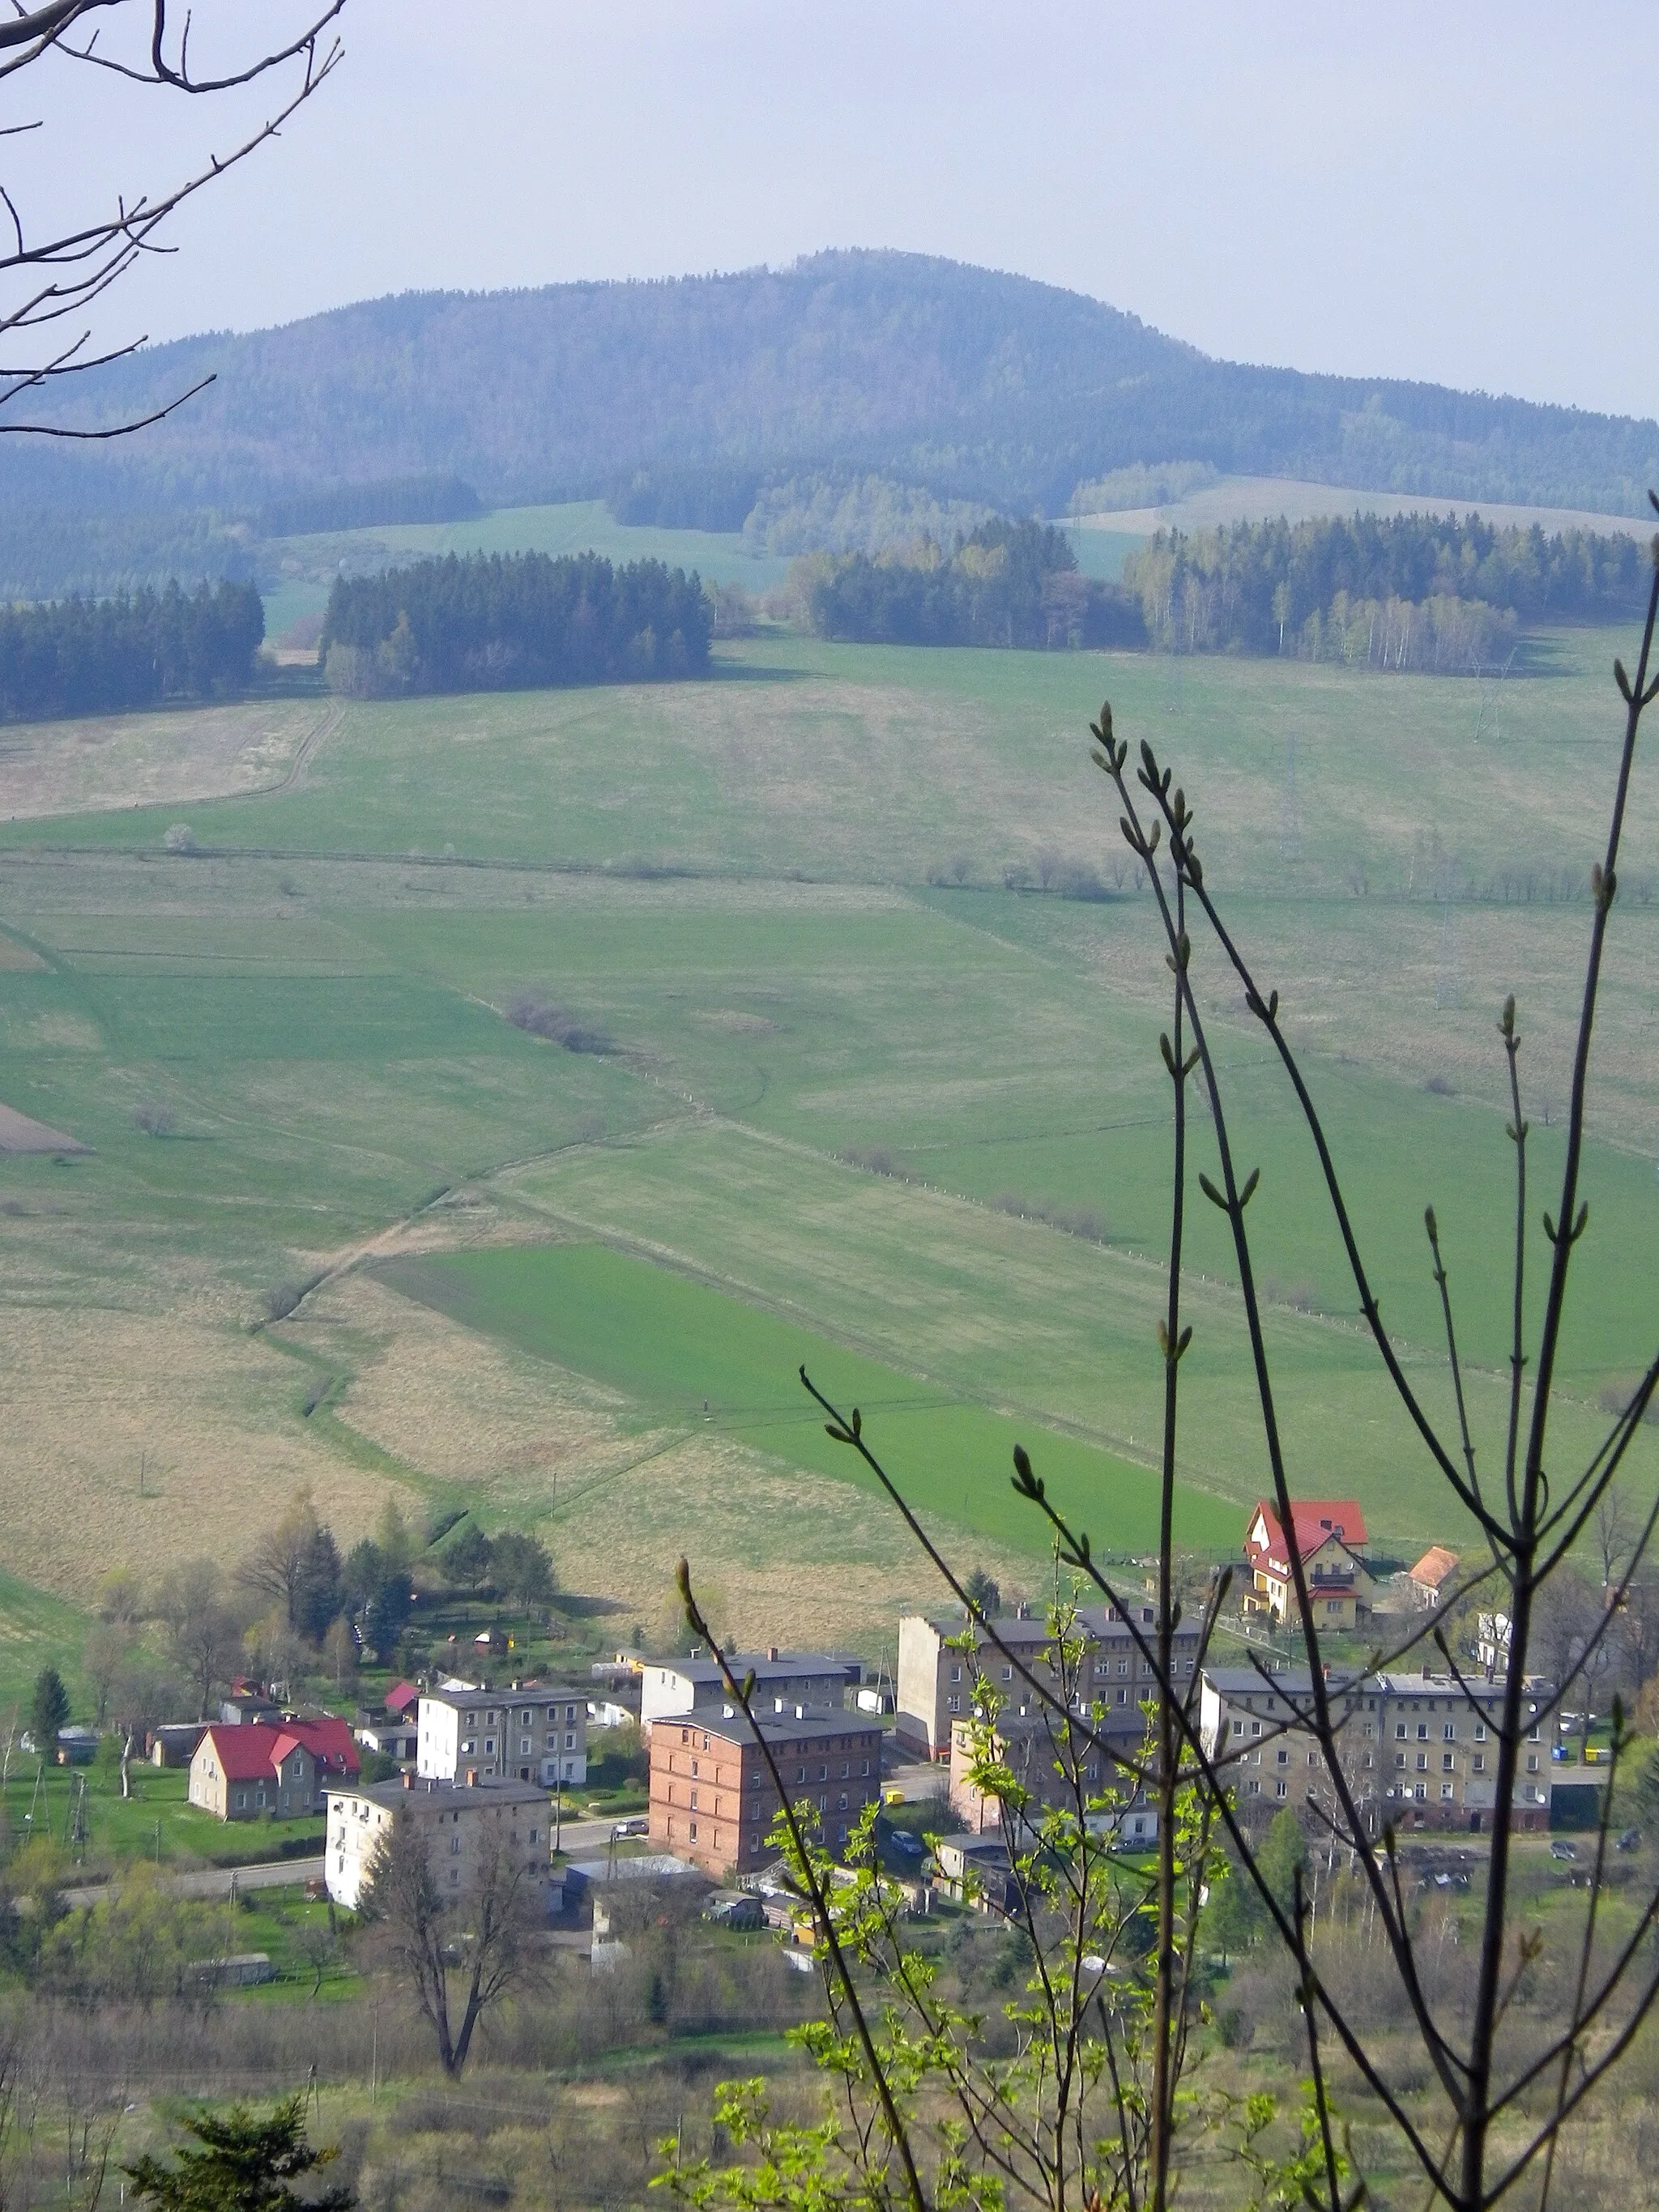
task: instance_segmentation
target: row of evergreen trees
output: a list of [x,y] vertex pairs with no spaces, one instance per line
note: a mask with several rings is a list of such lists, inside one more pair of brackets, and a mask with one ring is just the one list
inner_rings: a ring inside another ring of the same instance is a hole
[[1490,661],[1510,650],[1517,622],[1604,620],[1640,610],[1650,572],[1647,550],[1631,536],[1573,531],[1547,537],[1540,526],[1496,528],[1472,514],[1462,518],[1413,514],[1387,519],[1361,514],[1290,524],[1283,519],[1192,533],[1161,532],[1125,563],[1125,585],[1138,594],[1149,641],[1165,650],[1288,653],[1312,659],[1340,659],[1389,668],[1461,669]]
[[948,550],[930,538],[873,558],[861,552],[817,562],[805,598],[811,626],[820,637],[854,641],[1049,648],[1096,645],[1133,645],[1146,642],[1140,610],[1132,597],[1081,576],[1069,537],[1051,526],[997,518],[988,521]]
[[647,560],[617,567],[592,553],[554,557],[533,554],[448,556],[364,578],[336,578],[325,617],[320,648],[331,688],[357,696],[679,678],[706,674],[712,623],[710,606],[698,576]]
[[0,607],[0,720],[32,720],[118,711],[178,700],[193,702],[234,695],[247,687],[264,633],[260,592],[251,582],[227,581],[186,594],[175,581],[160,592],[146,589],[99,601],[77,598],[30,605]]

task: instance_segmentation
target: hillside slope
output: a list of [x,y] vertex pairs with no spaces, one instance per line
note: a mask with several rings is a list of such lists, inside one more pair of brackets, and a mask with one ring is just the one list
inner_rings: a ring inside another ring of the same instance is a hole
[[210,370],[218,382],[141,440],[89,452],[9,441],[0,458],[0,490],[15,506],[242,507],[335,483],[453,471],[494,503],[596,492],[640,469],[723,472],[734,500],[792,471],[868,469],[1015,509],[1059,511],[1079,481],[1136,461],[1193,458],[1231,471],[1286,475],[1391,489],[1633,513],[1659,471],[1659,425],[1416,384],[1326,377],[1214,361],[1106,304],[1032,281],[921,256],[852,251],[814,256],[787,269],[648,283],[571,284],[515,293],[411,295],[362,303],[274,331],[196,337],[152,349],[84,381],[71,419],[88,426],[155,406]]

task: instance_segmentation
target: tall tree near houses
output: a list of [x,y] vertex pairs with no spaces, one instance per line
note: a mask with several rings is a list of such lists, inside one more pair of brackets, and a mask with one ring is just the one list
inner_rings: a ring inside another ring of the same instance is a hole
[[465,1889],[453,1898],[441,1887],[426,1837],[416,1820],[399,1815],[385,1833],[376,1852],[363,1904],[364,1916],[378,1931],[380,1948],[434,2032],[440,2063],[452,2079],[463,2073],[478,2024],[516,1986],[532,1978],[539,1964],[533,1944],[541,1896],[528,1863],[510,1854],[498,1838],[488,1838],[478,1851]]
[[162,1579],[155,1601],[173,1662],[191,1686],[199,1720],[207,1720],[216,1689],[226,1681],[239,1656],[240,1648],[238,1622],[224,1599],[219,1570],[212,1559],[199,1558],[184,1562]]
[[256,1541],[237,1566],[236,1579],[244,1589],[279,1601],[290,1626],[301,1626],[296,1617],[296,1601],[312,1563],[319,1524],[309,1487],[299,1491],[281,1518]]
[[30,1729],[38,1754],[49,1759],[55,1754],[58,1731],[70,1721],[70,1707],[68,1693],[58,1669],[50,1664],[40,1670],[35,1680],[30,1705]]

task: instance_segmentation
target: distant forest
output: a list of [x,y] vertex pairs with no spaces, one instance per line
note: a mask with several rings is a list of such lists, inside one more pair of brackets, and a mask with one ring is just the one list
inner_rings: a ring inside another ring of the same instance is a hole
[[264,632],[260,594],[251,584],[228,582],[187,595],[174,583],[160,592],[147,590],[98,602],[76,599],[18,608],[0,608],[0,720],[33,720],[114,712],[176,700],[195,702],[237,694],[247,686]]
[[805,599],[811,627],[821,637],[854,641],[1052,648],[1146,644],[1140,607],[1132,595],[1081,576],[1069,538],[1052,526],[996,520],[985,524],[949,552],[930,539],[903,554],[874,558],[861,553],[808,563]]
[[1396,380],[1324,376],[1216,361],[1102,302],[1025,279],[914,254],[853,251],[817,255],[784,269],[660,282],[568,284],[530,292],[408,295],[358,304],[268,331],[208,335],[151,349],[76,379],[76,427],[97,428],[163,404],[208,373],[218,380],[142,439],[79,450],[9,440],[0,457],[0,511],[208,510],[240,516],[361,480],[459,477],[490,505],[611,495],[629,520],[738,528],[762,486],[820,474],[877,477],[1017,514],[1064,513],[1074,493],[1139,465],[1170,462],[1407,492],[1635,514],[1659,471],[1659,424]]
[[538,687],[603,682],[668,680],[707,674],[712,612],[698,577],[649,560],[616,568],[602,556],[526,555],[433,559],[369,577],[336,579],[325,619],[320,650],[330,687],[354,696],[382,697],[413,693]]
[[1356,516],[1290,524],[1281,520],[1194,533],[1159,532],[1124,565],[1124,587],[1138,595],[1148,641],[1172,651],[1284,653],[1315,659],[1340,659],[1386,668],[1462,673],[1503,657],[1513,646],[1518,621],[1605,620],[1640,611],[1650,572],[1650,553],[1632,537],[1574,532],[1547,538],[1540,527],[1497,529],[1474,518]]

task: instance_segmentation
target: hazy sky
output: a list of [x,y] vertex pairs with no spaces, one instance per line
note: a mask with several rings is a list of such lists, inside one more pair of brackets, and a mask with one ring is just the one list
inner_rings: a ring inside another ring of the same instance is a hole
[[[1659,412],[1659,286],[1652,275],[1659,168],[1647,112],[1659,74],[1659,6],[1644,4],[1401,4],[1364,9],[1252,0],[1212,4],[978,5],[975,0],[681,0],[681,5],[508,0],[349,0],[343,70],[255,167],[214,189],[173,234],[180,253],[145,270],[104,325],[167,336],[213,325],[252,326],[403,288],[500,286],[741,267],[837,245],[898,246],[1012,270],[1097,295],[1218,355],[1316,368],[1413,376],[1638,414]],[[153,184],[195,143],[228,143],[231,121],[74,72],[29,89],[55,132],[9,144],[6,173],[46,207],[95,176]],[[205,0],[198,18],[281,16],[279,0]]]

